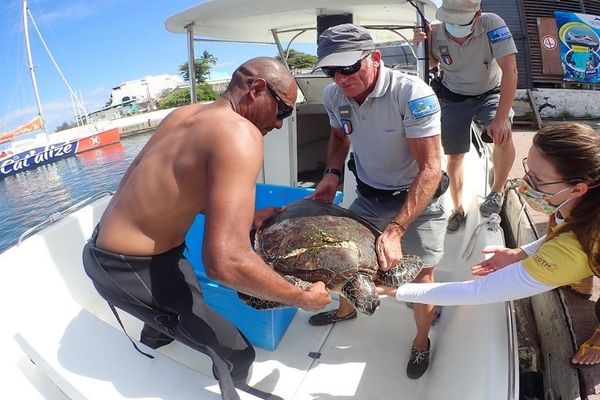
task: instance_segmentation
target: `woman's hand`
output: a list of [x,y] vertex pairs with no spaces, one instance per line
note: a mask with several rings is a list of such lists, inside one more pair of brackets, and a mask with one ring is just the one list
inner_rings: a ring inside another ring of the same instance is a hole
[[396,289],[397,288],[384,285],[377,285],[376,288],[377,292],[379,296],[386,296],[395,297],[396,295]]
[[489,246],[482,250],[482,254],[494,254],[489,258],[484,260],[480,263],[471,267],[472,274],[478,276],[484,276],[495,271],[514,263],[527,258],[527,254],[520,248],[515,249],[511,249],[501,246]]

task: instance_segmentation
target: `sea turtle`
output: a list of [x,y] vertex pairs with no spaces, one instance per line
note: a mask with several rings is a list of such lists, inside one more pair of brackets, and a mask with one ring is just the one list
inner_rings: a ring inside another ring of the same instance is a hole
[[[360,311],[368,315],[372,315],[379,304],[379,300],[374,281],[380,281],[387,285],[397,287],[414,279],[423,266],[422,259],[413,255],[405,255],[399,264],[387,272],[379,271],[375,247],[376,239],[381,233],[375,226],[348,210],[335,205],[319,201],[304,199],[292,203],[282,212],[265,222],[255,236],[255,250],[267,264],[293,284],[304,289],[313,282],[323,281],[327,288],[344,296]],[[240,293],[240,298],[253,308],[266,309],[281,306],[281,304],[263,300]]]

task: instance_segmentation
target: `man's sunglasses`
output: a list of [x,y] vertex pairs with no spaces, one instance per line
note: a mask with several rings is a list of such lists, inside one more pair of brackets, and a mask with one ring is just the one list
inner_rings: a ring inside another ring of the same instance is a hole
[[276,119],[283,120],[291,115],[293,111],[293,107],[284,102],[271,87],[267,82],[266,86],[271,94],[275,99],[277,103],[277,112]]
[[348,76],[354,74],[360,70],[362,65],[362,61],[372,53],[368,53],[361,57],[355,64],[348,66],[325,67],[321,67],[321,69],[325,75],[333,79],[338,71],[342,75]]

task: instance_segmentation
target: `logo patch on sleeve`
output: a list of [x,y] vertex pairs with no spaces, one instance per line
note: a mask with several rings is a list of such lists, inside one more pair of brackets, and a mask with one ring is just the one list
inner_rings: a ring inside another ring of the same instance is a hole
[[419,119],[435,113],[439,111],[440,107],[436,95],[431,95],[423,98],[413,100],[408,103],[409,108],[413,119]]
[[507,26],[505,26],[496,29],[487,33],[489,39],[492,44],[512,38],[512,34]]

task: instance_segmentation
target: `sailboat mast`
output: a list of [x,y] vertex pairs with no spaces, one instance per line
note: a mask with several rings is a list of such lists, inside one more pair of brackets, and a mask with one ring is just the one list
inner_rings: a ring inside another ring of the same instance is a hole
[[29,38],[28,21],[28,11],[27,0],[22,0],[23,8],[23,17],[25,40],[26,48],[28,60],[28,65],[36,102],[38,108],[38,112],[40,117],[42,121],[42,127],[43,131],[47,133],[45,123],[42,107],[38,91],[37,83],[32,58]]

